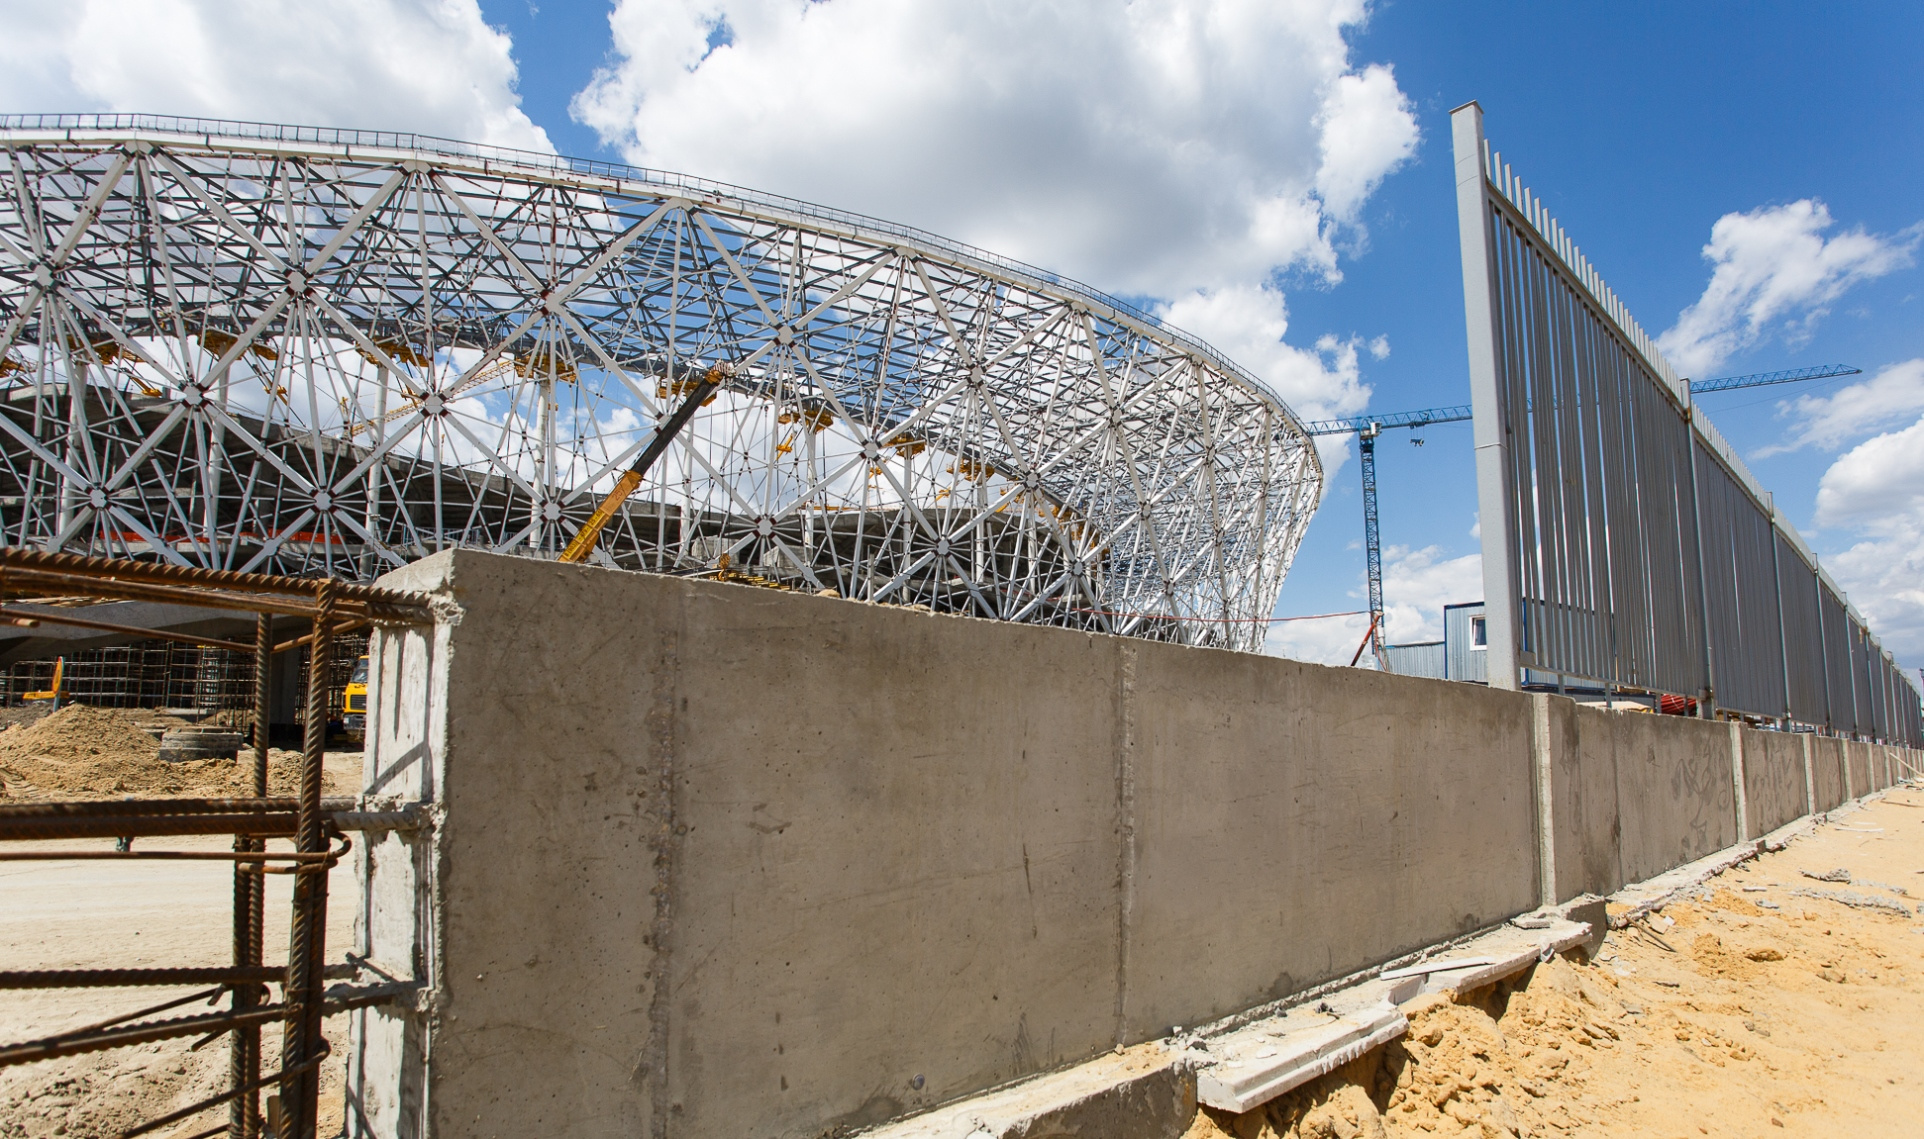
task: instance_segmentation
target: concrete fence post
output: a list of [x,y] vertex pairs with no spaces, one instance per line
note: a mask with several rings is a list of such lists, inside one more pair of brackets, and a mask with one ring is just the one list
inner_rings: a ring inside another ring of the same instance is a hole
[[1738,840],[1742,842],[1750,840],[1744,761],[1744,752],[1742,736],[1743,726],[1741,722],[1733,720],[1728,723],[1728,733]]
[[1843,802],[1850,802],[1856,797],[1852,785],[1852,777],[1851,746],[1854,741],[1848,740],[1840,740],[1838,749],[1844,789]]
[[1817,810],[1816,805],[1813,763],[1813,737],[1810,732],[1800,733],[1802,750],[1804,777],[1806,792],[1806,815],[1815,815]]
[[1535,693],[1530,696],[1532,703],[1532,750],[1537,830],[1537,862],[1540,906],[1553,906],[1558,902],[1556,874],[1553,775],[1555,755],[1551,737],[1550,696],[1544,693]]

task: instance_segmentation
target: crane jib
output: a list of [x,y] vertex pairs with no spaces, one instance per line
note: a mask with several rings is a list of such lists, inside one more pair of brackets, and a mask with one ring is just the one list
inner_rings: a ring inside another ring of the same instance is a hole
[[713,368],[697,383],[684,401],[660,426],[632,465],[617,481],[616,485],[577,532],[558,560],[564,563],[575,564],[585,560],[603,529],[639,485],[649,470],[693,417],[694,413],[717,391],[726,378],[726,372],[719,366]]

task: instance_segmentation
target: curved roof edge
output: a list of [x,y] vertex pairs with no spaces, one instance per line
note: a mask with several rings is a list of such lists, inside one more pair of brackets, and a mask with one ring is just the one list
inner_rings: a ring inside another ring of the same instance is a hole
[[[409,152],[547,172],[642,183],[674,191],[727,199],[800,218],[842,226],[870,237],[905,242],[1032,288],[1055,292],[1108,311],[1113,320],[1168,339],[1205,358],[1273,405],[1299,433],[1309,436],[1300,417],[1268,384],[1202,340],[1125,301],[1073,279],[912,226],[704,178],[624,164],[475,143],[409,132],[320,127],[137,113],[0,113],[0,133],[59,136],[74,142],[92,141],[100,136],[160,135],[193,138],[210,147],[231,141],[337,148],[345,154],[355,151]],[[1323,472],[1319,453],[1309,447],[1318,475]]]

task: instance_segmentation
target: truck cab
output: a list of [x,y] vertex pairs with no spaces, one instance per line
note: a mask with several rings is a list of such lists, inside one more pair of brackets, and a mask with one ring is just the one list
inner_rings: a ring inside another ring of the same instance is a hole
[[358,658],[344,692],[342,730],[353,743],[363,743],[365,739],[369,666],[369,656],[363,655]]

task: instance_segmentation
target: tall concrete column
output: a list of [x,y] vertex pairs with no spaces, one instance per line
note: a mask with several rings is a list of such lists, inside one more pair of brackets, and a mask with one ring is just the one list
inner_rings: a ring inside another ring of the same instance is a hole
[[1454,163],[1464,294],[1483,565],[1488,681],[1492,688],[1515,690],[1520,687],[1519,664],[1518,594],[1514,573],[1515,551],[1508,491],[1511,481],[1509,430],[1498,378],[1496,310],[1492,294],[1490,214],[1484,187],[1485,146],[1480,105],[1472,101],[1452,111]]

